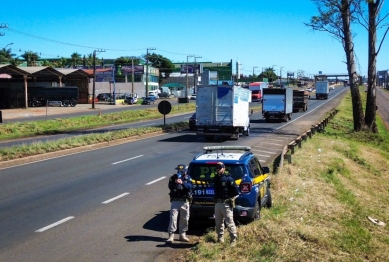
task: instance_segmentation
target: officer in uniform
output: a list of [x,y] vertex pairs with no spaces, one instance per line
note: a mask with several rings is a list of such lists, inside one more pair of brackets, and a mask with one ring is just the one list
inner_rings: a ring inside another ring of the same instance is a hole
[[168,229],[169,237],[166,242],[171,243],[174,241],[174,234],[177,228],[177,221],[178,213],[180,213],[179,230],[180,235],[179,240],[185,242],[189,242],[189,240],[186,236],[186,231],[188,230],[189,212],[190,204],[192,197],[192,190],[193,186],[192,183],[191,178],[187,173],[187,167],[184,165],[179,165],[176,167],[177,173],[170,177],[168,186],[170,190],[170,199],[171,203],[170,216],[170,221]]
[[236,227],[233,218],[233,202],[239,194],[238,188],[234,180],[230,175],[225,173],[225,166],[223,162],[218,162],[216,168],[217,174],[214,178],[215,214],[216,232],[218,235],[218,243],[224,243],[224,220],[225,222],[230,234],[231,246],[236,246],[237,232]]

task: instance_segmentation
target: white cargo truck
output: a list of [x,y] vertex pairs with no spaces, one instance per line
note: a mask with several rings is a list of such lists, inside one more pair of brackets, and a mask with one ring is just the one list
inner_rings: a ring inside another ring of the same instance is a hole
[[316,81],[315,83],[316,95],[316,99],[328,99],[329,91],[329,85],[328,81]]
[[288,122],[286,121],[291,120],[293,109],[293,88],[263,88],[262,112],[263,118],[265,118],[266,122],[270,122],[272,120],[278,120]]
[[198,130],[197,135],[201,135],[208,141],[213,140],[215,136],[235,139],[239,139],[239,135],[243,134],[249,137],[250,129],[250,116],[249,107],[251,100],[251,90],[237,86],[224,86],[198,86],[197,90],[196,107],[196,129]]

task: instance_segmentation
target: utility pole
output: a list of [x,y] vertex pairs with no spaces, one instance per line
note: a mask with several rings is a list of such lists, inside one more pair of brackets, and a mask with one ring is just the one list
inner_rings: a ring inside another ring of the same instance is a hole
[[195,72],[194,77],[194,89],[193,94],[196,94],[197,80],[198,71],[197,70],[196,58],[203,58],[200,56],[195,56],[194,59],[194,70],[195,70],[194,74]]
[[253,82],[254,79],[254,69],[259,67],[256,66],[254,67],[253,68],[252,81],[253,83],[254,81]]
[[282,68],[284,67],[280,66],[280,89],[282,86]]
[[156,48],[147,48],[146,59],[146,83],[145,90],[146,94],[145,92],[145,97],[148,97],[148,70],[149,72],[148,67],[148,51],[151,50],[156,50]]
[[132,61],[132,93],[131,95],[134,99],[134,58],[133,56],[131,57]]
[[96,68],[96,53],[104,52],[106,51],[99,49],[101,50],[94,50],[93,53],[93,82],[92,99],[92,109],[95,109],[95,90],[96,74],[95,76]]
[[187,101],[188,97],[188,84],[189,86],[188,77],[188,58],[190,57],[194,57],[194,55],[187,55],[186,71],[186,84],[185,97],[185,101]]

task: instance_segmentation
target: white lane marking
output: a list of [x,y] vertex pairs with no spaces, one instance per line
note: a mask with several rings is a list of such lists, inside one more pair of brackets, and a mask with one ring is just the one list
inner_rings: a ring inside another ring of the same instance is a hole
[[149,124],[145,124],[141,126],[149,126],[157,124],[155,123],[151,123]]
[[42,228],[35,231],[36,232],[40,233],[45,231],[56,226],[61,224],[65,222],[74,218],[75,217],[71,216],[69,217],[68,217],[52,224]]
[[110,199],[103,202],[101,203],[103,204],[107,204],[113,201],[123,197],[129,194],[127,191],[126,193],[124,193],[115,197]]
[[162,177],[157,179],[150,182],[144,185],[150,185],[157,182],[166,178],[166,176],[164,176]]
[[143,156],[144,155],[141,155],[127,159],[112,163],[112,165],[114,165],[124,162],[138,158]]

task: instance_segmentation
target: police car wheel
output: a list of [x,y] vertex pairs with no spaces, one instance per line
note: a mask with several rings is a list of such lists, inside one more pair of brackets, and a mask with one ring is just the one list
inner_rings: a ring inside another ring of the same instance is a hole
[[271,208],[272,206],[272,198],[270,188],[267,188],[267,195],[266,208]]
[[254,216],[252,220],[254,220],[252,221],[256,220],[260,219],[260,206],[258,201],[256,201],[254,212]]

